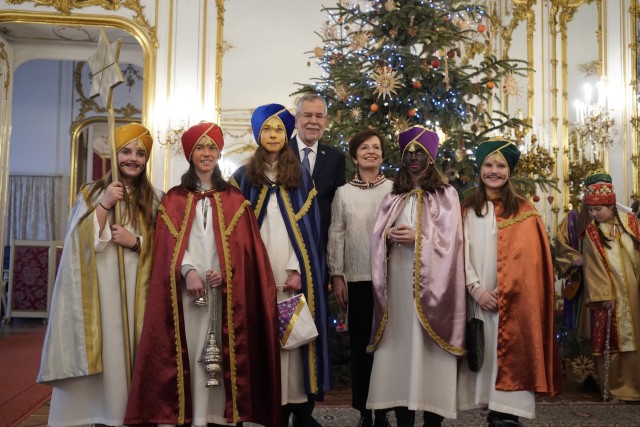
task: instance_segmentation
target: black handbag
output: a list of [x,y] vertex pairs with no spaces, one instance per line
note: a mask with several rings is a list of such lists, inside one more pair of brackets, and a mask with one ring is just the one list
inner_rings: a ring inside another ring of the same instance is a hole
[[[484,359],[484,349],[485,345],[484,334],[484,321],[475,317],[475,309],[474,312],[474,316],[466,322],[466,344],[468,352],[467,360],[469,369],[473,372],[477,372],[482,368]],[[475,302],[473,302],[471,307],[475,307]]]

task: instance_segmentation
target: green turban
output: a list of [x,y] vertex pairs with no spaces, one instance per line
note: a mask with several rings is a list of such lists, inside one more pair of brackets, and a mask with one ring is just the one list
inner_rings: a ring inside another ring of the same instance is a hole
[[588,174],[584,181],[584,186],[587,187],[595,183],[603,182],[606,183],[612,183],[612,178],[607,172],[602,169],[598,169]]
[[518,161],[520,156],[520,152],[516,145],[513,142],[501,137],[497,137],[481,142],[476,151],[476,164],[479,170],[485,159],[489,156],[498,153],[504,158],[509,167],[509,175],[511,176]]

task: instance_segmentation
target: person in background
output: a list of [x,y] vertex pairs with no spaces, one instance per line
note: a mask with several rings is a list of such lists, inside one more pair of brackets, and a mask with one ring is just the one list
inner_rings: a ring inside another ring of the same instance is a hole
[[[289,140],[288,146],[301,162],[302,166],[311,176],[317,192],[316,200],[319,206],[322,245],[326,248],[328,237],[328,231],[331,220],[331,206],[336,190],[345,183],[345,156],[335,148],[319,142],[329,122],[326,100],[317,94],[305,94],[299,98],[296,104],[295,126],[297,130],[297,135]],[[313,413],[315,399],[309,398],[305,410],[309,416]],[[303,423],[298,421],[298,417],[294,414],[294,427],[303,427]],[[327,270],[324,275],[328,277]],[[328,282],[323,285],[328,287]]]
[[392,190],[392,181],[386,179],[380,169],[384,156],[385,147],[384,138],[374,129],[366,129],[355,134],[349,141],[349,152],[352,160],[356,166],[356,173],[353,179],[337,190],[332,205],[332,220],[329,229],[329,239],[327,253],[327,261],[333,285],[333,295],[339,307],[347,312],[348,331],[350,344],[352,407],[360,412],[359,427],[389,427],[385,411],[376,411],[375,425],[372,412],[366,408],[373,357],[365,351],[369,341],[373,316],[373,294],[371,278],[370,246],[373,223],[383,197]]
[[[604,182],[590,185],[585,190],[584,202],[593,221],[587,225],[583,247],[586,302],[590,312],[591,342],[592,353],[595,359],[600,386],[603,394],[609,394],[617,401],[640,401],[640,288],[640,228],[637,218],[631,213],[620,213],[616,206],[616,195],[612,184]],[[607,351],[609,359],[608,372],[606,364]]]
[[456,418],[456,373],[459,359],[464,353],[465,313],[464,252],[460,206],[456,189],[445,183],[435,164],[439,140],[437,134],[420,126],[415,126],[399,134],[399,145],[402,155],[402,165],[394,179],[392,192],[384,197],[373,226],[371,252],[374,311],[371,338],[368,351],[375,353],[366,408],[377,410],[394,408],[398,427],[414,426],[415,410],[424,410],[424,427],[441,426],[444,417]]
[[[40,369],[37,380],[53,386],[48,425],[61,426],[96,424],[118,426],[123,424],[128,392],[127,364],[123,312],[126,310],[131,364],[136,352],[141,330],[149,282],[154,244],[155,213],[163,193],[153,188],[148,179],[146,166],[151,152],[153,140],[148,130],[140,124],[134,123],[116,128],[115,141],[119,181],[114,181],[110,171],[100,180],[83,186],[72,209],[53,295]],[[126,307],[121,304],[118,247],[123,248]],[[114,208],[119,204],[122,211],[122,224],[114,223]]]
[[224,144],[222,130],[215,123],[203,122],[188,129],[182,136],[182,144],[189,167],[180,184],[169,191],[160,206],[156,230],[156,249],[146,314],[125,419],[125,425],[145,424],[207,426],[234,425],[247,421],[270,427],[280,427],[280,373],[277,314],[274,277],[252,208],[239,191],[223,180],[218,163]]
[[509,180],[521,154],[515,144],[503,138],[494,138],[480,143],[476,153],[476,162],[480,177],[478,186],[463,202],[466,284],[470,297],[467,313],[484,321],[484,364],[478,372],[470,371],[466,362],[461,364],[458,381],[459,408],[463,410],[482,407],[489,407],[488,426],[519,425],[519,417],[535,418],[535,393],[559,394],[561,381],[558,346],[555,336],[554,307],[554,278],[550,249],[545,229],[538,213],[530,203],[516,194]]
[[321,228],[321,236],[326,246],[328,231],[331,220],[331,206],[336,190],[345,183],[345,156],[336,149],[328,145],[319,142],[328,124],[327,107],[326,101],[321,96],[314,94],[305,94],[296,102],[295,126],[297,130],[297,135],[289,140],[289,147],[299,158],[303,166],[311,175],[318,193],[317,198],[320,210]]
[[[577,332],[580,336],[588,339],[590,335],[587,307],[584,303],[584,284],[582,268],[583,261],[582,252],[582,245],[587,225],[592,221],[583,199],[580,206],[570,211],[560,224],[556,237],[555,260],[559,270],[558,275],[564,279],[562,292],[564,297],[563,306],[563,326]],[[596,183],[612,183],[612,177],[605,171],[600,168],[588,174],[583,183],[584,188]],[[629,208],[616,202],[618,212],[630,212]]]
[[234,174],[232,180],[251,204],[257,217],[262,237],[270,257],[271,267],[275,275],[278,302],[287,299],[298,293],[304,294],[319,333],[318,337],[309,344],[290,350],[280,349],[281,362],[283,426],[287,425],[292,412],[300,425],[307,427],[321,426],[311,415],[309,400],[320,399],[332,388],[331,366],[328,348],[328,307],[325,270],[325,250],[320,235],[320,222],[318,201],[311,177],[286,145],[294,129],[295,117],[281,104],[270,104],[257,107],[251,118],[252,128],[258,148],[247,164],[239,168]]

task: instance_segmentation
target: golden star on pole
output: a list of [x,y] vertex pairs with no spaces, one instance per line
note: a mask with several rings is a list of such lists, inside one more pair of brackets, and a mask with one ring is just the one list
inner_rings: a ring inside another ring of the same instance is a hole
[[88,59],[92,80],[90,97],[92,98],[99,95],[105,104],[106,109],[110,109],[112,98],[112,89],[124,81],[118,62],[121,44],[120,38],[111,44],[104,30],[101,30],[98,45],[98,50]]

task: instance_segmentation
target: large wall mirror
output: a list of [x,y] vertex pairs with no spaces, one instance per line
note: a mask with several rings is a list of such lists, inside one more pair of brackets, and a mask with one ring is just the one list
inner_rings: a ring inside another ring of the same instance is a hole
[[[155,85],[155,47],[147,30],[131,20],[122,17],[101,15],[72,15],[11,11],[0,11],[0,29],[4,39],[14,53],[12,76],[13,98],[10,102],[8,119],[11,130],[11,141],[0,141],[4,148],[11,146],[9,157],[1,167],[9,167],[9,182],[0,195],[0,200],[8,200],[7,222],[3,238],[5,244],[14,239],[41,240],[55,240],[61,236],[22,235],[26,225],[12,222],[10,218],[20,218],[10,209],[28,209],[17,205],[24,197],[17,195],[11,181],[18,179],[55,180],[56,196],[52,198],[50,209],[55,213],[50,229],[64,231],[68,209],[80,185],[96,177],[95,173],[99,168],[88,154],[94,150],[93,144],[107,120],[103,101],[89,98],[87,88],[90,82],[88,67],[79,68],[97,49],[100,31],[104,29],[110,41],[121,39],[120,63],[126,82],[115,89],[121,94],[114,93],[114,108],[122,122],[133,120],[145,123],[152,101],[152,90]],[[62,193],[58,188],[61,182],[64,189]]]

